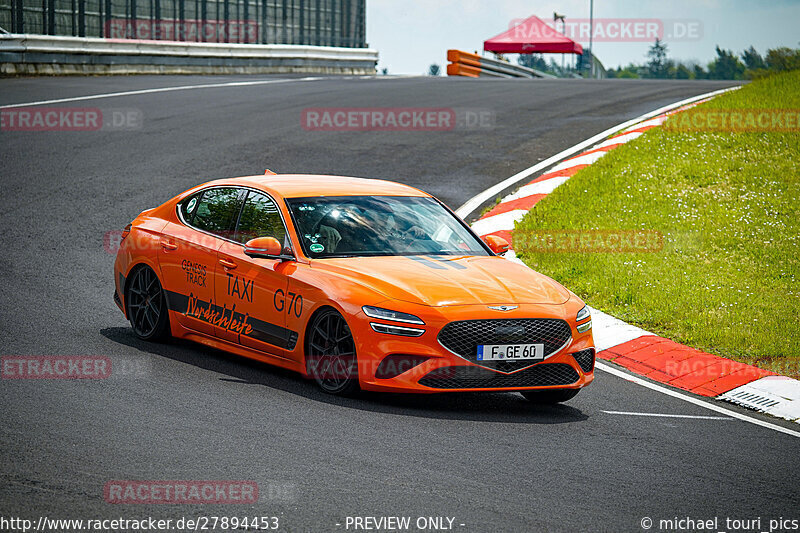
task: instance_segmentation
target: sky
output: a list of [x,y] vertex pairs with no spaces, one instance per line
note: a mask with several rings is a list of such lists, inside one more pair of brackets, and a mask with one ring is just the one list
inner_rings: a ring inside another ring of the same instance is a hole
[[[447,64],[446,51],[452,48],[473,52],[482,50],[484,41],[510,28],[514,22],[535,15],[552,24],[554,10],[566,16],[566,22],[576,29],[580,21],[589,19],[589,0],[367,0],[367,38],[369,46],[378,50],[380,55],[379,69],[387,68],[390,74],[424,74],[433,62],[443,67]],[[753,45],[763,55],[767,49],[782,46],[800,48],[800,0],[594,0],[594,19],[605,19],[604,25],[598,25],[596,31],[606,28],[613,34],[615,22],[626,24],[632,32],[648,23],[660,31],[662,27],[670,58],[704,65],[716,57],[715,46],[739,52]],[[635,63],[646,63],[646,53],[653,42],[633,42],[626,38],[624,42],[594,42],[595,56],[608,68]]]

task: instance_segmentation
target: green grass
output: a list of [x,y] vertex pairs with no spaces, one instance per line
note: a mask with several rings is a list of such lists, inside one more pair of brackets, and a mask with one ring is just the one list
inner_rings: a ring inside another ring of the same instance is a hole
[[[692,347],[795,377],[800,377],[800,161],[800,135],[796,132],[685,132],[656,128],[600,159],[596,164],[584,169],[542,201],[517,226],[514,239],[518,254],[529,266],[560,281],[593,306],[633,324]],[[653,253],[547,253],[535,251],[525,243],[531,231],[556,229],[657,230],[663,234],[664,249]],[[760,80],[696,108],[743,109],[800,109],[800,70]]]

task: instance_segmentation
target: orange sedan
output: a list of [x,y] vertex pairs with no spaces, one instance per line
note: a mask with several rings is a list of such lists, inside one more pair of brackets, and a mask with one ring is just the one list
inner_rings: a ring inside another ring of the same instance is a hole
[[331,394],[346,394],[358,390],[428,393],[448,391],[518,391],[536,403],[566,402],[593,380],[595,353],[589,310],[578,297],[550,278],[499,256],[509,244],[494,236],[482,241],[449,209],[432,196],[414,188],[389,181],[314,175],[273,175],[216,180],[191,189],[155,208],[143,212],[125,228],[115,267],[115,301],[141,339],[154,340],[175,336],[300,372]]

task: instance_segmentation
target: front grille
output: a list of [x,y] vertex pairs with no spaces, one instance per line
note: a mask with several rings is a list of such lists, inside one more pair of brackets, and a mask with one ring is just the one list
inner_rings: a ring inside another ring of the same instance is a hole
[[568,342],[571,337],[571,329],[568,323],[562,319],[533,318],[529,319],[493,319],[458,321],[447,324],[439,333],[438,340],[447,349],[473,363],[502,372],[510,373],[535,364],[532,360],[511,361],[477,361],[477,350],[479,345],[538,344],[543,344],[545,357],[549,357]]
[[592,348],[574,353],[573,357],[585,373],[589,373],[593,371],[595,362],[595,352]]
[[446,367],[434,370],[419,380],[419,384],[436,389],[468,389],[524,387],[569,385],[578,381],[579,375],[572,366],[562,363],[542,363],[512,374],[504,374],[478,367],[466,366]]

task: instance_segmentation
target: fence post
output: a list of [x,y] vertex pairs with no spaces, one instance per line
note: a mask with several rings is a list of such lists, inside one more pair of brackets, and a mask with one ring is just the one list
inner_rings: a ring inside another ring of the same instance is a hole
[[132,33],[128,38],[138,38],[137,19],[137,5],[136,0],[130,0],[130,24]]
[[56,35],[55,28],[55,0],[49,0],[47,4],[48,4],[47,18],[47,33],[50,35]]
[[299,44],[304,45],[309,44],[306,42],[305,29],[305,21],[307,13],[306,12],[307,8],[304,0],[299,0]]
[[207,41],[207,21],[208,17],[207,8],[207,0],[201,0],[201,35],[202,33],[201,39],[202,43]]
[[154,0],[153,9],[153,39],[158,40],[162,39],[161,1],[159,0]]
[[321,18],[322,8],[321,4],[322,0],[316,0],[316,14],[315,37],[315,45],[319,46],[321,43]]
[[244,42],[249,44],[252,41],[250,41],[249,6],[249,0],[242,0],[244,4],[243,7],[243,14],[242,19],[239,23],[241,27],[240,32],[243,30],[245,33],[244,38]]
[[101,24],[101,27],[109,26],[111,22],[112,12],[112,7],[111,0],[105,0],[105,19],[106,19],[104,24]]
[[186,34],[185,13],[185,0],[179,0],[178,9],[179,7],[179,25],[178,27],[179,31],[179,35],[176,39],[180,41],[185,41]]
[[230,4],[229,0],[224,0],[224,12],[223,16],[224,20],[224,36],[223,42],[230,43]]
[[267,0],[262,0],[262,5],[261,14],[262,22],[260,30],[261,42],[262,44],[266,44],[268,39],[268,13]]
[[86,26],[85,19],[86,15],[85,2],[87,0],[78,0],[78,36],[82,37],[86,37]]
[[12,5],[14,10],[12,17],[12,33],[24,33],[23,0],[11,0],[13,1]]

